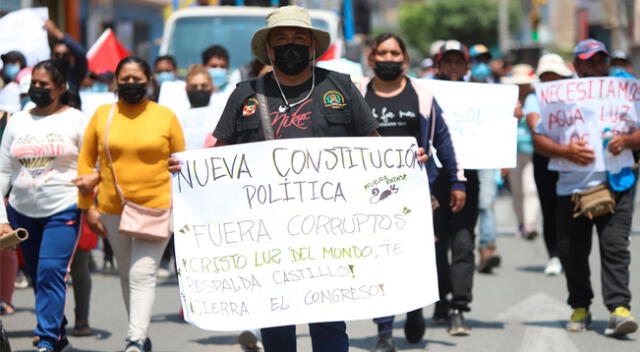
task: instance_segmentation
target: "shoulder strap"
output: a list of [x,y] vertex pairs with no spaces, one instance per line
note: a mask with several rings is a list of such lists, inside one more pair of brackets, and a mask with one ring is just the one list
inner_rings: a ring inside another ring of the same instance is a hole
[[435,123],[436,118],[435,113],[435,104],[432,103],[431,112],[431,124],[429,142],[428,149],[429,147],[428,153],[428,157],[431,158],[432,154],[432,146],[435,133],[435,127],[436,121]]
[[123,204],[126,202],[122,191],[118,183],[116,174],[111,154],[110,153],[108,141],[109,132],[110,128],[115,112],[116,103],[113,103],[106,123],[105,131],[104,146],[108,159],[113,177],[116,190]]
[[258,112],[260,117],[262,130],[265,140],[271,140],[275,139],[275,137],[272,126],[268,111],[268,102],[267,98],[265,94],[265,75],[256,79],[256,97],[258,101]]

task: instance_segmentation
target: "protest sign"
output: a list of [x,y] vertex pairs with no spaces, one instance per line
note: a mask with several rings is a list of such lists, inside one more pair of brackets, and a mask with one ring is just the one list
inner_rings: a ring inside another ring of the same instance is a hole
[[202,148],[207,137],[209,135],[213,132],[220,118],[224,107],[216,106],[205,106],[207,107],[193,108],[185,111],[178,114],[178,119],[182,127],[185,142],[187,150],[193,150]]
[[183,169],[172,177],[174,227],[178,277],[185,319],[196,326],[212,330],[236,330],[312,322],[364,319],[407,312],[435,302],[438,298],[430,197],[426,171],[415,159],[416,140],[408,137],[382,138],[324,138],[276,140],[177,153]]
[[429,86],[442,110],[444,118],[448,126],[454,146],[457,159],[461,166],[466,169],[481,169],[512,168],[516,166],[517,150],[517,120],[514,115],[518,97],[518,90],[516,85],[459,82],[436,80],[420,80]]
[[[609,77],[593,77],[549,82],[536,84],[536,95],[540,105],[541,113],[540,127],[542,132],[558,144],[565,145],[575,141],[583,141],[595,152],[595,162],[582,166],[575,164],[564,158],[551,158],[548,169],[560,171],[605,171],[602,137],[604,129],[608,127],[616,134],[627,134],[637,129],[637,116],[640,109],[640,81],[634,79]],[[625,149],[617,159],[622,167],[627,167],[633,165],[633,158],[631,150]]]
[[111,104],[117,101],[117,98],[115,94],[110,92],[84,92],[82,91],[79,93],[81,101],[81,110],[87,117],[91,118],[99,106],[107,104]]
[[11,12],[0,18],[0,54],[4,54],[10,51],[15,50],[21,52],[26,58],[27,62],[27,66],[33,66],[39,62],[50,58],[50,50],[47,37],[47,33],[43,28],[44,23],[48,18],[48,9],[45,7],[27,8]]
[[179,114],[189,109],[190,105],[186,90],[186,82],[181,80],[177,80],[173,81],[169,81],[161,83],[158,99],[158,104],[166,107],[172,110],[175,114]]

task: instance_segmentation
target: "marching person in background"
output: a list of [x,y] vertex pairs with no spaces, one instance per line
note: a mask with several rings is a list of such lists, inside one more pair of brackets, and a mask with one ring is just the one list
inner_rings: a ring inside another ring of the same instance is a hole
[[[639,326],[630,312],[631,293],[629,289],[629,267],[631,256],[629,249],[633,202],[631,189],[636,183],[626,184],[627,179],[609,178],[606,171],[560,171],[556,189],[556,212],[558,253],[564,269],[569,294],[567,302],[574,309],[566,328],[574,332],[584,331],[591,325],[592,319],[589,309],[594,295],[590,280],[589,255],[591,250],[593,226],[596,226],[599,241],[603,297],[605,305],[611,313],[605,335],[620,337],[636,331]],[[558,144],[548,137],[545,124],[538,122],[534,137],[535,149],[550,158],[562,158],[579,165],[589,165],[595,161],[595,153],[582,139],[565,145]],[[578,43],[574,51],[574,66],[579,77],[603,77],[609,74],[609,55],[603,43],[591,38]],[[571,197],[577,193],[591,189],[600,185],[607,185],[618,190],[611,192],[616,204],[612,213],[604,214],[592,219],[585,216],[574,217],[574,204]],[[609,141],[605,150],[616,157],[625,149],[640,149],[640,130],[636,129],[632,134],[618,134]]]
[[[542,212],[543,224],[543,236],[549,259],[543,272],[547,275],[558,275],[562,273],[562,265],[558,257],[556,227],[556,185],[558,178],[558,172],[548,169],[549,159],[545,156],[534,150],[532,161],[533,161],[534,177]],[[573,74],[559,55],[551,53],[542,56],[538,62],[536,71],[536,75],[541,82],[548,82],[557,80],[570,78]],[[526,120],[530,131],[535,131],[535,127],[540,119],[541,110],[535,92],[532,92],[525,98],[523,109],[526,116]]]
[[[479,210],[478,218],[479,226],[479,256],[478,271],[481,273],[492,273],[493,269],[500,265],[501,260],[500,256],[496,253],[497,233],[496,223],[495,204],[497,198],[498,188],[496,181],[496,177],[500,170],[493,169],[483,169],[477,171],[479,182],[479,200],[478,204]],[[480,43],[471,47],[469,50],[471,58],[470,82],[479,83],[495,83],[491,76],[491,69],[489,65],[492,56],[488,48]]]
[[82,81],[86,75],[88,68],[85,49],[79,43],[74,40],[67,34],[63,32],[56,26],[54,22],[50,20],[46,20],[43,28],[55,39],[51,49],[51,58],[61,61],[65,66],[67,71],[66,78],[70,88],[78,90]]
[[420,78],[427,79],[432,79],[435,74],[435,70],[434,63],[432,58],[426,58],[421,61],[419,74]]
[[[442,111],[432,93],[420,80],[411,78],[406,75],[410,60],[404,41],[397,34],[385,33],[373,38],[368,63],[375,75],[370,81],[361,83],[360,90],[364,97],[379,125],[378,131],[383,136],[409,136],[417,139],[420,146],[426,149],[432,144],[438,152],[438,158],[445,167],[450,178],[451,188],[451,197],[455,202],[451,206],[455,211],[463,207],[465,199],[464,182],[459,176],[462,171],[457,164],[447,125],[442,116]],[[378,341],[371,351],[375,352],[392,352],[397,350],[392,335],[394,316],[375,318],[378,329]],[[406,340],[414,345],[423,339],[426,327],[421,308],[407,313],[404,329]],[[434,182],[438,173],[434,160],[430,158],[427,162],[429,180]]]
[[17,78],[21,70],[23,70],[26,66],[26,60],[23,54],[17,51],[10,51],[0,56],[3,65],[2,70],[2,80],[4,84],[2,88],[0,88],[0,111],[11,113],[19,112],[22,108],[20,101],[20,89]]
[[37,325],[35,332],[38,342],[38,352],[57,352],[66,349],[69,343],[66,337],[64,310],[66,291],[65,279],[76,244],[80,219],[75,187],[72,181],[77,172],[77,162],[86,120],[81,112],[70,106],[63,64],[54,61],[42,61],[33,68],[29,94],[36,107],[13,115],[6,128],[0,150],[0,189],[5,195],[11,187],[8,206],[5,213],[4,202],[0,207],[0,232],[7,233],[13,228],[24,227],[29,233],[29,238],[20,244],[34,288]]
[[157,102],[159,97],[161,87],[164,82],[172,82],[177,80],[177,65],[176,61],[174,57],[170,55],[164,55],[157,58],[154,63],[154,77],[152,81],[153,87],[153,93],[152,100]]
[[[186,150],[181,127],[175,115],[170,110],[147,100],[147,90],[152,77],[151,67],[144,60],[131,56],[120,61],[116,69],[116,81],[119,100],[116,104],[101,106],[93,116],[86,130],[78,165],[78,175],[92,174],[97,161],[99,161],[99,178],[97,204],[95,208],[90,192],[80,192],[79,205],[85,215],[89,225],[96,233],[107,236],[112,247],[118,264],[123,297],[128,317],[127,343],[124,352],[138,352],[151,350],[151,342],[147,335],[155,293],[157,267],[168,240],[152,241],[129,237],[120,233],[119,228],[123,203],[117,187],[121,189],[123,199],[149,208],[166,209],[170,207],[170,176],[166,169],[166,161],[170,154]],[[108,151],[104,146],[106,133],[108,133]]]
[[[466,200],[462,202],[450,192],[453,186],[451,182],[453,176],[450,170],[439,169],[437,178],[433,184],[433,194],[441,205],[434,213],[434,233],[438,240],[436,244],[436,257],[438,272],[438,283],[440,294],[440,301],[436,303],[433,320],[437,324],[449,323],[448,333],[454,336],[465,336],[471,333],[469,327],[465,324],[463,313],[470,311],[469,305],[472,300],[473,277],[475,269],[474,256],[475,238],[474,231],[478,216],[478,205],[479,183],[477,170],[464,170],[464,175],[459,171],[455,173],[460,180],[465,179]],[[466,46],[455,40],[447,40],[441,47],[436,57],[437,79],[463,82],[469,67],[470,58]],[[451,253],[451,260],[449,261],[449,249]]]
[[[191,67],[186,78],[186,89],[191,107],[191,109],[179,115],[178,117],[185,135],[187,150],[193,150],[215,145],[215,139],[212,134],[225,106],[213,105],[209,105],[214,88],[212,80],[206,68],[199,65]],[[211,129],[203,128],[203,126],[210,126]]]
[[[633,77],[634,71],[633,65],[629,59],[628,55],[623,51],[618,50],[613,52],[610,59],[610,69],[609,76],[615,76],[619,74],[624,73],[628,74],[628,77],[631,78]],[[622,77],[627,76],[623,74]]]
[[[513,205],[518,222],[518,232],[519,236],[528,240],[533,240],[538,236],[537,223],[537,218],[539,211],[539,204],[537,196],[533,170],[532,156],[533,152],[533,144],[530,130],[525,119],[520,119],[518,125],[517,150],[517,161],[516,168],[509,171],[509,183],[512,195]],[[502,78],[502,83],[517,84],[519,91],[518,100],[522,105],[525,99],[532,91],[532,85],[535,81],[535,77],[533,69],[530,65],[524,64],[514,65],[511,75]]]
[[209,71],[214,89],[211,97],[210,104],[211,105],[224,107],[238,80],[239,79],[230,79],[231,77],[229,71],[229,53],[224,47],[217,45],[213,45],[204,50],[201,55],[202,57],[202,65]]

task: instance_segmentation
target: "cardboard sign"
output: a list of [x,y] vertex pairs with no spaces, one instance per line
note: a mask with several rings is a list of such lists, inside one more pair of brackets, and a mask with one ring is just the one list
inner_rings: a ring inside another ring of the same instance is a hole
[[426,79],[422,81],[429,86],[442,110],[444,118],[448,126],[458,161],[464,169],[483,169],[512,168],[516,166],[517,152],[517,120],[514,115],[518,97],[518,89],[516,85],[457,82]]
[[181,298],[186,320],[200,328],[212,330],[236,330],[312,322],[364,319],[403,313],[426,306],[438,300],[437,278],[430,198],[426,171],[415,159],[416,141],[409,137],[363,138],[318,138],[278,140],[176,153],[183,166],[181,171],[173,175],[173,208],[176,256]]
[[[610,128],[615,134],[628,134],[636,130],[638,126],[638,111],[640,111],[640,81],[634,79],[609,77],[597,77],[555,81],[536,85],[536,94],[541,110],[540,126],[543,133],[559,144],[564,145],[577,141],[584,141],[595,153],[595,162],[585,166],[581,166],[562,158],[551,158],[548,169],[560,171],[605,171],[602,136],[605,128]],[[617,159],[622,167],[627,167],[633,164],[632,152],[626,148]]]

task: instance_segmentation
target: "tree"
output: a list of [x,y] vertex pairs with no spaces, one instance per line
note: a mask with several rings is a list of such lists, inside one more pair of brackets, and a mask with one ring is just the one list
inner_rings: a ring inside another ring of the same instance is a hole
[[[418,49],[424,54],[428,54],[431,43],[441,39],[456,39],[467,45],[472,45],[480,43],[489,46],[497,46],[498,38],[498,0],[428,0],[423,2],[406,2],[401,6],[399,24],[410,45]],[[518,0],[511,0],[509,11],[510,28],[513,32],[519,25],[520,11]]]

